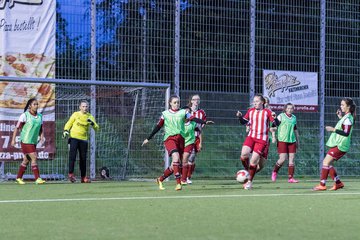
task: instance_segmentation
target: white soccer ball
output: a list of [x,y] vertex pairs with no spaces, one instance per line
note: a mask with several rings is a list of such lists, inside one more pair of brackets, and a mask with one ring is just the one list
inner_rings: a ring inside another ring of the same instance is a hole
[[248,171],[244,170],[239,170],[236,174],[236,181],[238,181],[240,183],[244,183],[248,180],[249,176],[249,175]]

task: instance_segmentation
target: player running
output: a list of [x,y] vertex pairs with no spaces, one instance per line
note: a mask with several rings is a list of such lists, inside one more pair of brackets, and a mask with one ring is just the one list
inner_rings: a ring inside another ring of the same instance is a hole
[[253,107],[248,110],[244,117],[243,117],[242,113],[238,111],[236,115],[239,119],[240,123],[243,125],[250,124],[250,130],[243,144],[241,155],[241,160],[244,165],[249,162],[249,158],[251,151],[252,154],[248,168],[250,176],[248,181],[243,185],[244,189],[248,190],[252,188],[252,182],[256,172],[259,161],[268,143],[269,124],[273,122],[275,126],[279,126],[279,122],[276,117],[276,114],[269,109],[264,108],[265,100],[261,94],[254,95],[253,103]]
[[[344,187],[344,185],[341,181],[334,167],[333,168],[333,163],[341,158],[349,151],[351,142],[351,138],[354,124],[356,116],[356,105],[351,98],[343,98],[341,101],[340,108],[337,112],[337,115],[340,120],[338,122],[335,127],[327,126],[325,127],[326,131],[331,132],[331,134],[326,144],[330,148],[327,153],[323,161],[322,170],[321,168],[320,184],[313,188],[314,191],[322,191],[326,190],[326,182],[329,174],[335,182],[332,188],[328,190],[336,190],[340,189]],[[345,113],[344,115],[341,113]]]
[[164,126],[164,144],[167,151],[172,160],[171,166],[164,171],[163,175],[156,179],[160,190],[164,190],[163,181],[168,177],[173,174],[174,174],[176,181],[176,185],[175,190],[182,190],[181,181],[180,164],[180,160],[184,151],[185,141],[184,139],[185,135],[185,120],[192,121],[202,124],[206,124],[211,122],[206,122],[200,119],[196,118],[189,113],[187,109],[180,109],[180,98],[176,95],[172,95],[169,100],[169,109],[162,112],[162,116],[150,135],[143,141],[142,146],[148,143],[151,138]]

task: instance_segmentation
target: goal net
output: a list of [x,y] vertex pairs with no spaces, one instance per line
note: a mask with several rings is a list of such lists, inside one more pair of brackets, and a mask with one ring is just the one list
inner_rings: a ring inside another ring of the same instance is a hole
[[[46,179],[66,179],[68,172],[68,141],[62,138],[63,127],[73,112],[79,111],[79,100],[87,100],[89,104],[89,111],[95,118],[100,127],[99,131],[90,131],[89,147],[87,157],[87,167],[88,175],[92,178],[101,178],[100,170],[105,167],[109,170],[110,179],[118,180],[128,178],[152,178],[163,170],[165,157],[161,134],[157,134],[151,142],[145,146],[141,147],[143,140],[148,136],[159,119],[161,112],[165,110],[170,87],[165,84],[144,84],[108,82],[100,85],[94,85],[86,84],[87,81],[73,81],[77,83],[56,83],[55,88],[55,132],[55,141],[56,149],[54,160],[39,160],[40,175]],[[16,173],[20,163],[19,161],[5,161],[2,166],[2,177],[6,179],[12,179],[16,177]],[[79,168],[79,156],[77,156],[75,167],[75,175],[80,177]],[[28,168],[24,178],[32,178],[32,171]]]

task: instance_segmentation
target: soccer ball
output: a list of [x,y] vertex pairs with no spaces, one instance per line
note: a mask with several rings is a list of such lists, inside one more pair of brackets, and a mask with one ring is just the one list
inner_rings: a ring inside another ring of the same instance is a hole
[[236,174],[236,180],[240,183],[244,183],[248,180],[249,176],[249,175],[248,171],[244,170],[239,170]]

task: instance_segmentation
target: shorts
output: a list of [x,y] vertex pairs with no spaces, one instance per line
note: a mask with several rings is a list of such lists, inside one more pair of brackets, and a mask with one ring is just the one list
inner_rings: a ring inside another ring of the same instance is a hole
[[22,143],[21,141],[21,147],[23,154],[37,153],[36,152],[36,145],[34,144],[30,144]]
[[195,140],[195,144],[194,148],[196,153],[200,151],[200,138],[198,137],[197,136]]
[[278,152],[279,154],[284,153],[288,154],[291,153],[296,153],[296,142],[292,143],[282,142],[279,141],[277,144]]
[[195,147],[195,144],[190,144],[186,146],[185,145],[184,152],[185,153],[189,153],[190,154],[194,151]]
[[179,134],[177,135],[171,136],[167,138],[164,142],[165,147],[170,157],[173,154],[171,153],[177,152],[181,155],[182,155],[184,151],[184,147],[185,141],[183,137]]
[[245,140],[243,144],[245,146],[249,146],[247,147],[251,148],[252,152],[256,152],[257,153],[261,156],[263,156],[263,154],[265,151],[266,145],[268,145],[269,144],[265,141],[253,138],[248,136]]
[[338,160],[346,154],[346,152],[341,152],[343,151],[339,150],[337,146],[330,148],[327,153],[327,154],[331,156],[336,160]]

